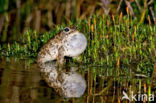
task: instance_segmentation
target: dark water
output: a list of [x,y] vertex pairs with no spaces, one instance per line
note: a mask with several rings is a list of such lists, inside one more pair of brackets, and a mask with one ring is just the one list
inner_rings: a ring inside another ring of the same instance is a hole
[[86,100],[86,96],[85,95],[80,98],[74,99],[72,98],[68,99],[64,99],[64,98],[59,96],[53,89],[49,87],[43,79],[40,74],[40,70],[35,63],[31,64],[28,67],[28,62],[25,60],[18,60],[10,59],[9,61],[3,60],[0,63],[0,103],[60,103],[61,101],[66,103],[74,101],[77,102],[82,102]]
[[[135,78],[123,76],[124,77],[120,77],[104,76],[106,75],[105,71],[101,71],[98,67],[90,68],[79,67],[80,71],[78,72],[85,78],[87,85],[87,87],[85,93],[79,98],[64,98],[60,96],[55,92],[53,88],[49,87],[45,81],[43,79],[40,74],[40,70],[37,66],[36,63],[26,60],[5,59],[1,59],[0,64],[0,103],[63,103],[115,103],[119,103],[121,102],[128,103],[128,100],[121,100],[123,96],[123,91],[129,95],[133,92],[136,96],[137,101],[142,99],[143,98],[138,99],[139,96],[143,96],[140,94],[144,94],[148,96],[150,96],[147,94],[152,94],[156,96],[155,91],[156,87],[156,83],[149,78]],[[131,100],[131,102],[136,102],[135,100]],[[144,99],[145,103],[149,101],[149,97],[147,101],[146,102]],[[102,76],[101,72],[105,72]]]

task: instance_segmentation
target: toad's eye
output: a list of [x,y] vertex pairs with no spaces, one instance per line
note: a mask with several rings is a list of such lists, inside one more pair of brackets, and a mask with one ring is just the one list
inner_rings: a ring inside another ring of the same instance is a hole
[[65,28],[64,31],[67,32],[69,31],[69,28]]

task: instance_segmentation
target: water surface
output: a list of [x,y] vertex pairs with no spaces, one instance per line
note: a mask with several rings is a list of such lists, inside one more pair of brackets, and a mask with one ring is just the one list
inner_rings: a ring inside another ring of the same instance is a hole
[[[79,98],[64,98],[60,96],[55,92],[53,88],[49,87],[40,74],[40,69],[38,68],[36,63],[29,60],[4,59],[1,59],[0,64],[0,103],[58,103],[62,102],[67,103],[115,103],[122,102],[121,98],[123,97],[123,91],[130,95],[133,90],[133,93],[137,95],[153,93],[155,97],[156,95],[156,90],[155,92],[156,87],[156,83],[149,78],[139,77],[135,77],[131,76],[133,72],[129,72],[125,75],[121,76],[110,76],[107,74],[111,74],[111,72],[106,69],[100,69],[104,67],[93,67],[81,66],[77,67],[79,68],[78,72],[85,78],[87,86],[85,93]],[[115,72],[112,69],[112,73]],[[125,102],[129,100],[123,100]],[[137,100],[139,99],[136,96]],[[134,102],[136,101],[131,101]]]

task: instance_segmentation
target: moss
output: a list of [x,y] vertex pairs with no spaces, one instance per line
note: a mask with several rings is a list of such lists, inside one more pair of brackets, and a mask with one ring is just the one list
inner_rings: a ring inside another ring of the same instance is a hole
[[[156,29],[154,26],[146,25],[137,25],[137,24],[136,20],[132,20],[131,17],[126,18],[126,16],[122,19],[118,17],[112,18],[103,16],[103,17],[92,16],[90,19],[80,20],[77,21],[76,25],[79,30],[80,31],[84,33],[88,40],[88,44],[87,48],[84,53],[80,55],[81,61],[82,59],[81,64],[98,65],[105,66],[109,68],[122,68],[126,66],[131,65],[135,62],[135,68],[140,68],[144,72],[148,72],[152,70],[154,65],[155,58],[153,53],[156,51],[154,43],[156,39]],[[28,30],[24,35],[23,33],[22,42],[14,42],[13,44],[9,44],[5,47],[4,45],[0,46],[0,55],[3,56],[13,56],[18,57],[27,58],[31,57],[36,58],[38,52],[40,47],[44,45],[48,40],[56,35],[64,26],[56,26],[56,29],[51,32],[46,32],[42,35],[37,34],[36,31]],[[70,24],[74,24],[75,23],[70,22]]]

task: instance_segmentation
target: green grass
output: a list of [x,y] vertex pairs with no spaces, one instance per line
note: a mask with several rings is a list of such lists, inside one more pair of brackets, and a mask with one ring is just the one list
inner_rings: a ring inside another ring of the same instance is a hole
[[[138,24],[137,19],[133,20],[131,16],[117,17],[105,17],[107,16],[100,17],[94,16],[92,17],[84,20],[80,20],[75,23],[71,22],[67,25],[74,25],[79,29],[79,31],[84,33],[88,40],[88,44],[87,48],[84,53],[80,56],[81,60],[81,64],[86,64],[92,66],[103,66],[107,68],[116,68],[116,73],[117,75],[121,74],[120,69],[127,68],[127,67],[137,69],[137,71],[141,71],[144,73],[151,73],[154,67],[155,59],[156,58],[154,53],[156,52],[156,46],[155,48],[156,40],[156,27],[146,24]],[[0,55],[3,56],[8,57],[31,58],[36,58],[40,47],[42,47],[49,39],[53,37],[62,29],[66,26],[64,23],[63,25],[55,27],[57,28],[50,32],[47,32],[42,35],[37,34],[35,31],[29,30],[25,33],[23,34],[21,38],[21,42],[15,42],[11,44],[0,45]]]

